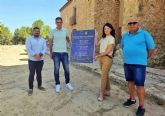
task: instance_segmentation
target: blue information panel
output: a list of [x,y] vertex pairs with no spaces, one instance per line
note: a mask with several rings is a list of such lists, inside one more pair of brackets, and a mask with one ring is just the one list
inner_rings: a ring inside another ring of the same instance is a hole
[[72,44],[70,58],[71,62],[76,63],[93,63],[94,61],[95,45],[95,36],[96,31],[94,30],[76,30],[78,31],[73,31],[72,36]]

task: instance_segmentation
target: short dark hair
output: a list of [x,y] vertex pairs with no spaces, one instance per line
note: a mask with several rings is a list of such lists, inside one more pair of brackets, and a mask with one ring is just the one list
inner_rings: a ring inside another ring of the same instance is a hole
[[33,30],[37,29],[40,30],[40,28],[38,27],[33,27]]
[[60,17],[58,17],[54,20],[56,21],[59,20],[63,21],[64,20]]

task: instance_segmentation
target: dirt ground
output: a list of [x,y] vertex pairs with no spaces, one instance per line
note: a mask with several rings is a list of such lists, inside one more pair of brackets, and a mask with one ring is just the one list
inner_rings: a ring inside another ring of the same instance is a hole
[[[94,74],[81,68],[70,65],[71,76],[71,80],[75,88],[73,92],[68,91],[65,87],[64,80],[63,69],[61,64],[60,76],[62,87],[60,94],[55,93],[54,86],[53,68],[53,64],[52,60],[50,60],[48,56],[45,57],[45,61],[43,70],[42,75],[43,73],[43,85],[47,90],[44,92],[38,90],[36,85],[36,79],[33,85],[35,85],[34,92],[32,96],[27,96],[28,84],[28,74],[27,55],[25,51],[25,47],[20,45],[18,46],[0,46],[0,116],[134,116],[138,105],[130,108],[126,108],[121,105],[127,99],[128,95],[125,91],[121,89],[118,85],[112,84],[111,96],[106,98],[103,102],[97,102],[97,96],[100,85],[100,79],[99,75]],[[145,116],[165,116],[165,108],[156,104],[150,100],[146,100],[146,112]]]

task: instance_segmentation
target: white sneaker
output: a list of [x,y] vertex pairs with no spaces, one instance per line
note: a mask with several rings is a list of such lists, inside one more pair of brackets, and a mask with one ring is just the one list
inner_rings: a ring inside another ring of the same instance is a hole
[[66,84],[66,88],[67,88],[72,91],[73,91],[73,87],[72,87],[71,83],[67,83],[69,84]]
[[58,93],[60,92],[60,84],[56,85],[55,91]]

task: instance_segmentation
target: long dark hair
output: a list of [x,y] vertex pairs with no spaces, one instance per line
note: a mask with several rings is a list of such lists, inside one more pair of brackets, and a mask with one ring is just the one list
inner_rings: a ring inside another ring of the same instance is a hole
[[112,29],[111,34],[115,39],[115,30],[112,25],[113,24],[107,23],[103,26],[102,37],[105,38],[106,36],[106,35],[104,31],[105,26],[106,26]]

